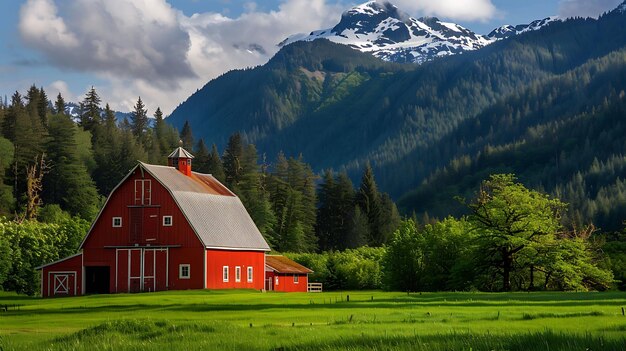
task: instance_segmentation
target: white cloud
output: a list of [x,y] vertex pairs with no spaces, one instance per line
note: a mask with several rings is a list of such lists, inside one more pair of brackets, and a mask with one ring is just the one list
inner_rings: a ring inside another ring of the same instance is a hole
[[79,41],[75,35],[68,29],[64,20],[57,15],[57,9],[52,0],[30,0],[21,8],[19,27],[24,39],[28,41],[43,43],[54,43],[59,49],[64,50],[75,48],[79,45]]
[[72,93],[68,85],[64,80],[58,80],[51,83],[45,87],[45,92],[46,90],[49,99],[54,102],[60,92],[63,98],[66,102],[74,102],[78,101],[77,96]]
[[559,16],[563,18],[576,17],[596,17],[605,12],[615,9],[624,0],[561,0],[559,4]]
[[486,21],[496,16],[498,12],[496,7],[491,0],[398,0],[390,1],[401,10],[414,14],[443,17],[447,19],[469,21]]
[[178,21],[178,12],[163,1],[137,0],[75,0],[70,3],[60,2],[61,6],[57,6],[52,0],[29,0],[21,7],[19,29],[24,42],[44,54],[50,63],[57,67],[86,72],[109,73],[132,78],[148,80],[166,87],[175,86],[180,78],[195,76],[186,58],[190,43],[188,34],[180,28]]
[[[218,13],[201,13],[188,17],[172,7],[164,0],[75,0],[70,3],[52,0],[28,0],[22,7],[20,17],[20,32],[24,42],[45,55],[48,64],[64,69],[97,75],[99,81],[106,81],[108,85],[96,87],[103,100],[118,110],[130,110],[140,95],[150,110],[159,106],[167,113],[208,81],[229,70],[264,64],[278,49],[277,44],[291,34],[329,27],[337,22],[344,7],[337,4],[330,4],[325,0],[284,0],[276,11],[261,12],[253,2],[248,2],[240,17],[230,18]],[[73,94],[67,89],[65,93],[60,90],[63,84],[56,82],[49,85],[67,95]],[[81,100],[84,92],[79,92],[77,99]]]

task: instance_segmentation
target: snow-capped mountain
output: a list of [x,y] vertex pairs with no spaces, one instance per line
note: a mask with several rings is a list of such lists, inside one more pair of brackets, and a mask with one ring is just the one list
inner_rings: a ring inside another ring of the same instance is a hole
[[310,41],[320,38],[325,38],[331,41],[349,46],[363,52],[368,52],[383,60],[402,63],[410,62],[421,63],[440,57],[458,54],[468,51],[479,49],[498,40],[540,28],[555,20],[555,16],[526,25],[516,26],[504,26],[497,29],[487,36],[478,34],[457,24],[445,22],[433,17],[426,17],[418,19],[413,18],[389,2],[380,1],[370,1],[352,8],[344,12],[339,23],[332,28],[314,31],[309,34],[298,34],[289,37],[278,45],[283,46],[296,41]]
[[528,24],[524,24],[515,26],[509,25],[505,25],[495,29],[487,35],[488,38],[494,40],[500,40],[508,38],[512,36],[521,34],[523,33],[540,29],[550,23],[556,21],[560,21],[559,17],[553,16],[540,20],[536,20]]

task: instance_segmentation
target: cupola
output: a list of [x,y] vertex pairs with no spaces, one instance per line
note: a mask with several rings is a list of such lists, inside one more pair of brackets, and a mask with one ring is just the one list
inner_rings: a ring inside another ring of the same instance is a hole
[[188,176],[191,176],[192,170],[191,166],[192,160],[195,157],[182,147],[179,147],[173,151],[168,157],[168,166],[173,167],[177,169],[182,173]]

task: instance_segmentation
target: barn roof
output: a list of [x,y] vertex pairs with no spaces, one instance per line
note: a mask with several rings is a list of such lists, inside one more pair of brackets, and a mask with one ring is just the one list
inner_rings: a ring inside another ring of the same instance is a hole
[[213,248],[262,250],[269,251],[269,247],[238,197],[229,190],[216,179],[210,175],[193,172],[191,178],[172,167],[151,165],[140,162],[140,166],[150,174],[166,188],[171,194],[192,227],[205,246]]
[[282,273],[301,274],[313,273],[313,271],[284,256],[274,255],[266,255],[266,266],[278,273]]

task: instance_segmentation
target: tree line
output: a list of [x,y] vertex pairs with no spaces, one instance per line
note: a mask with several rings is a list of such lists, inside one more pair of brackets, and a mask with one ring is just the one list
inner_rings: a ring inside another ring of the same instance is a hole
[[[562,216],[567,206],[559,200],[525,187],[512,174],[496,174],[484,180],[472,199],[464,203],[470,214],[459,218],[450,217],[428,224],[420,223],[414,218],[405,219],[387,244],[378,248],[362,248],[309,254],[287,254],[292,258],[314,270],[311,280],[325,283],[326,289],[386,289],[400,291],[487,291],[604,290],[614,287],[614,277],[623,278],[623,258],[612,264],[611,259],[601,251],[605,243],[593,236],[594,226],[570,227],[563,224]],[[624,246],[610,246],[611,251],[617,251]]]

